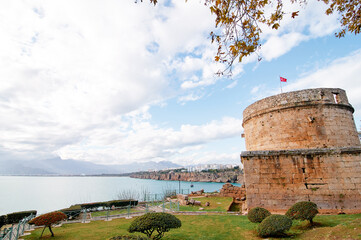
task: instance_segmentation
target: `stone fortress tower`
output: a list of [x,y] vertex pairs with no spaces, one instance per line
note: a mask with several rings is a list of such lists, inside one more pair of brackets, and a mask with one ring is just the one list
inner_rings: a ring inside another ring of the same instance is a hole
[[361,146],[353,117],[354,109],[349,103],[344,89],[318,88],[285,93],[269,97],[256,102],[246,108],[243,113],[243,124],[247,151],[241,152],[241,160],[244,166],[244,174],[248,209],[259,206],[274,212],[284,212],[295,203],[301,201],[314,201],[319,207],[321,213],[337,213],[341,211],[348,213],[361,213]]

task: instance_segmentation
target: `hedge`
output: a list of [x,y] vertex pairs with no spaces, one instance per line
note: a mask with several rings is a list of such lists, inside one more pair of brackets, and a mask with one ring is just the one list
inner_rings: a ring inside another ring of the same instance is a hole
[[7,219],[6,215],[1,215],[0,218],[0,228],[5,225],[7,224]]
[[31,210],[29,211],[16,212],[12,213],[6,215],[6,223],[9,224],[17,223],[22,220],[22,219],[31,215],[31,214],[35,216],[37,213],[37,211],[35,210]]
[[68,219],[70,219],[76,217],[80,214],[82,209],[81,206],[82,205],[77,204],[79,205],[73,205],[68,208],[62,209],[58,211],[62,212],[67,215]]
[[113,207],[111,206],[119,207],[132,206],[136,206],[138,205],[138,201],[136,200],[112,200],[114,201],[110,201],[106,202],[108,207]]
[[138,205],[138,200],[128,199],[130,200],[115,200],[103,202],[99,202],[89,203],[80,204],[80,207],[83,209],[92,209],[102,207],[113,207],[111,206],[120,207],[130,206],[134,206]]

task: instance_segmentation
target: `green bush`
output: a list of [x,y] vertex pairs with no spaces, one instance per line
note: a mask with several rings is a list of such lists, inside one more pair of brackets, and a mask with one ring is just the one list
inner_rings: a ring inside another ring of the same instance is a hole
[[267,237],[280,235],[284,234],[284,232],[289,230],[291,228],[292,224],[292,220],[286,216],[282,215],[271,215],[267,217],[259,224],[257,232],[260,237]]
[[254,207],[256,208],[253,208],[249,211],[247,216],[249,220],[250,221],[254,223],[258,223],[262,222],[265,218],[271,215],[271,214],[267,209],[259,207]]
[[111,240],[149,240],[149,238],[147,237],[139,236],[123,235],[121,236],[119,236],[108,239]]
[[164,233],[169,231],[172,228],[177,228],[181,227],[181,222],[178,218],[171,214],[165,213],[148,213],[135,219],[131,224],[127,230],[131,233],[136,232],[140,232],[147,235],[147,237],[151,238],[154,231],[158,233],[152,238],[155,239],[160,239],[163,237]]
[[304,202],[299,202],[295,204],[286,212],[286,216],[287,216],[292,219],[305,220],[309,220],[312,225],[313,223],[313,218],[317,215],[318,211],[318,209],[317,204],[313,203],[314,202],[302,201]]
[[35,210],[29,210],[31,211],[28,211],[16,212],[5,215],[7,216],[7,224],[10,224],[17,223],[22,220],[22,219],[31,215],[31,214],[35,216],[37,213],[37,211]]

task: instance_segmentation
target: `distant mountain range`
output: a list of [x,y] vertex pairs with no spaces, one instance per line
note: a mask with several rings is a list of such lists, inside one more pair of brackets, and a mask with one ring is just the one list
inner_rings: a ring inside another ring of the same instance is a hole
[[130,172],[146,171],[149,169],[160,170],[168,168],[176,168],[181,166],[168,161],[154,162],[153,161],[138,163],[134,163],[122,165],[101,165],[88,162],[73,160],[63,160],[59,158],[52,158],[54,159],[28,161],[10,160],[0,160],[0,175],[83,175],[117,174],[132,173]]

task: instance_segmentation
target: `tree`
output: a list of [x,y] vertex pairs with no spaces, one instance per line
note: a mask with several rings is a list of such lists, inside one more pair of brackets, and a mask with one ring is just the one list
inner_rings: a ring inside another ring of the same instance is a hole
[[[260,35],[262,31],[261,26],[277,29],[280,27],[281,21],[285,15],[289,15],[293,18],[298,16],[299,11],[289,13],[283,12],[283,4],[284,0],[204,0],[205,4],[210,8],[211,13],[216,15],[215,23],[215,27],[221,29],[221,31],[210,33],[212,43],[215,42],[218,46],[218,50],[214,61],[226,64],[227,69],[217,74],[231,73],[233,64],[237,59],[240,63],[243,58],[259,50],[261,46],[261,42]],[[341,16],[340,20],[341,30],[334,35],[339,38],[344,37],[347,32],[359,34],[361,30],[361,7],[360,0],[318,0],[327,4],[328,8],[325,13],[328,15],[338,12]],[[303,5],[307,4],[307,0],[290,0],[291,3]],[[266,9],[273,9],[270,13],[266,15]],[[150,0],[155,6],[158,0]]]
[[44,226],[44,228],[41,234],[40,238],[41,238],[46,227],[48,227],[51,233],[51,236],[54,237],[54,234],[51,228],[52,225],[57,223],[63,220],[67,219],[67,215],[61,212],[57,211],[55,212],[53,212],[41,215],[29,221],[29,224],[33,224],[37,226]]
[[163,237],[164,233],[169,231],[172,228],[177,228],[181,227],[181,222],[178,218],[171,214],[165,213],[148,213],[144,215],[139,217],[132,222],[128,229],[130,233],[136,232],[140,232],[147,235],[150,239],[155,231],[158,233],[152,238],[155,239],[160,239]]

